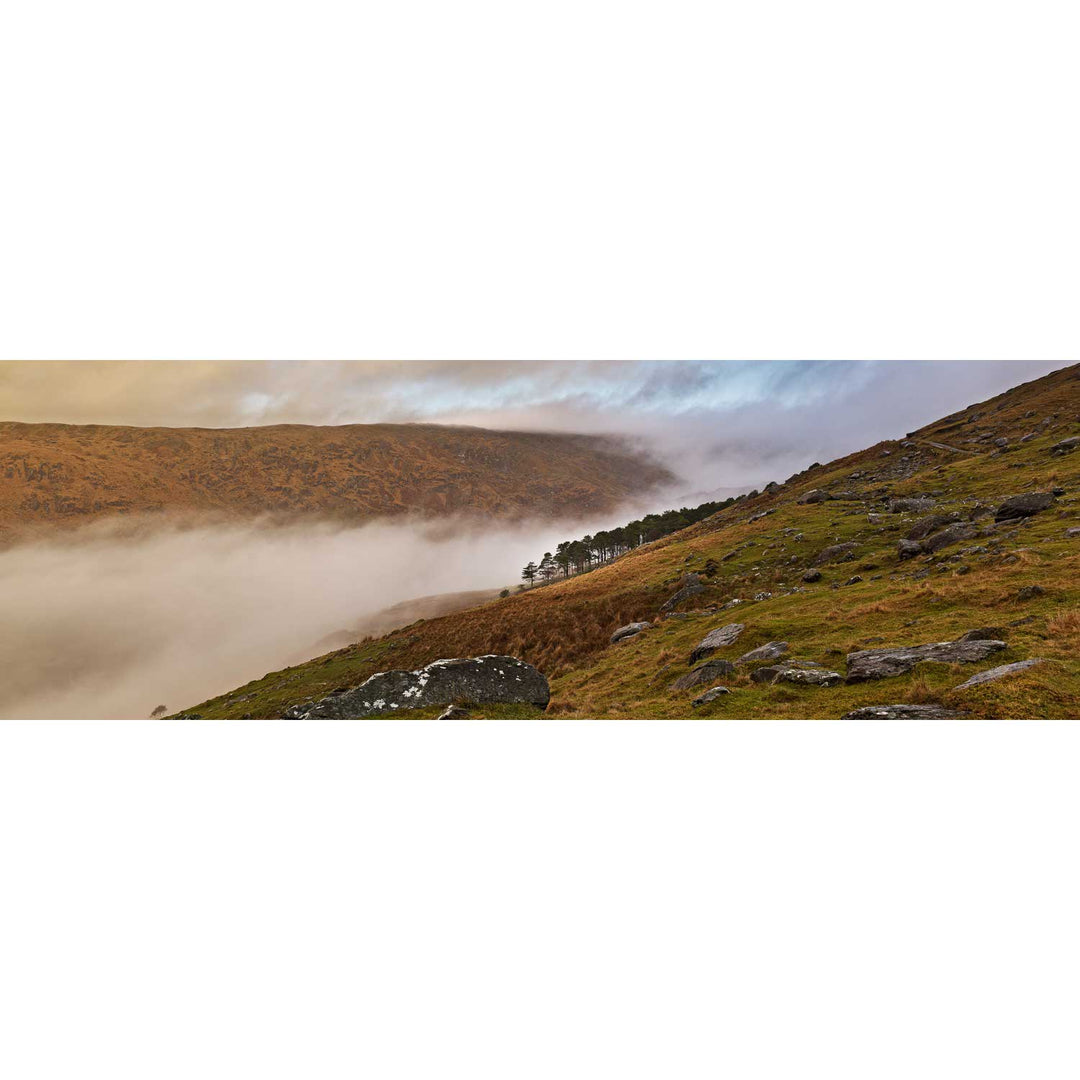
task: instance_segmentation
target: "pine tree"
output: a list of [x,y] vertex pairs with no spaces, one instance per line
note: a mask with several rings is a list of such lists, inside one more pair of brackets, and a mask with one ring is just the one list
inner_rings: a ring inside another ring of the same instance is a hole
[[538,567],[534,562],[530,561],[522,571],[522,578],[528,582],[531,588],[538,572]]

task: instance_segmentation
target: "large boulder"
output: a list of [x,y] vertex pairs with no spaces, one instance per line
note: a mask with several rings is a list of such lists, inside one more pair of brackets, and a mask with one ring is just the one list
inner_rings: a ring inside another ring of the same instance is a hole
[[815,504],[827,501],[832,497],[826,491],[819,489],[812,489],[806,493],[797,500],[799,504]]
[[705,588],[700,582],[699,576],[695,573],[689,573],[684,576],[681,587],[663,604],[660,610],[664,612],[670,611],[686,600],[705,592]]
[[856,542],[845,542],[828,546],[819,552],[812,562],[813,566],[852,560],[857,546]]
[[1068,453],[1080,448],[1080,436],[1074,436],[1062,440],[1050,447],[1051,452],[1062,454]]
[[1044,662],[1043,658],[1033,658],[1026,660],[1000,666],[978,673],[955,688],[958,690],[966,689],[1029,669]]
[[969,523],[958,523],[949,526],[921,541],[921,546],[926,553],[934,553],[946,547],[961,541],[974,538],[978,532],[977,526]]
[[745,628],[744,624],[733,623],[711,630],[702,640],[689,656],[688,662],[692,664],[716,651],[733,643]]
[[919,513],[930,509],[935,505],[935,500],[928,496],[896,497],[889,500],[887,506],[888,510],[893,513]]
[[923,553],[921,542],[901,538],[898,542],[898,547],[897,552],[899,560],[903,560],[915,557]]
[[938,705],[928,704],[921,705],[905,704],[891,704],[860,707],[843,715],[842,720],[950,720],[963,718],[968,714]]
[[358,687],[337,691],[316,703],[290,710],[285,715],[290,718],[309,719],[319,718],[350,719],[391,715],[406,710],[460,703],[477,704],[526,704],[545,708],[550,698],[548,679],[534,667],[514,657],[497,655],[486,655],[474,658],[440,659],[416,671],[388,671],[375,674]]
[[708,661],[680,677],[671,683],[669,689],[674,690],[686,690],[707,683],[713,683],[722,678],[730,677],[736,673],[735,665],[729,661],[721,659],[714,659]]
[[777,659],[788,651],[788,643],[780,641],[773,641],[758,647],[736,659],[735,664],[746,664],[761,661],[771,661]]
[[847,655],[847,682],[853,683],[905,674],[920,662],[969,663],[982,661],[994,652],[1007,648],[1004,641],[984,640],[931,643],[917,646],[884,648],[857,651]]
[[633,622],[617,629],[611,636],[610,643],[615,644],[619,642],[630,638],[650,628],[651,623],[647,622]]
[[995,515],[995,521],[1015,520],[1031,516],[1048,508],[1054,503],[1054,496],[1052,492],[1031,492],[1015,495],[1005,500],[998,508]]
[[932,514],[919,520],[906,534],[906,539],[914,541],[921,540],[935,531],[958,520],[960,516],[957,512]]

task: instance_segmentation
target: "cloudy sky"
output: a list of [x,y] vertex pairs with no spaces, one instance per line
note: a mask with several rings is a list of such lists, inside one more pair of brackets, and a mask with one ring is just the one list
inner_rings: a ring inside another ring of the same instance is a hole
[[280,423],[336,424],[384,421],[466,424],[495,428],[622,434],[649,448],[677,472],[691,492],[780,480],[814,460],[825,460],[906,431],[1062,365],[1036,362],[670,361],[582,362],[327,362],[323,361],[71,362],[0,362],[0,421],[228,427]]

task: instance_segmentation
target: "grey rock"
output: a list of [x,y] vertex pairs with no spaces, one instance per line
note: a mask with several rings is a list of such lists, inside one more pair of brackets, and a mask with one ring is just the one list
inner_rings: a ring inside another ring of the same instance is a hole
[[757,669],[751,675],[751,680],[759,683],[774,684],[782,682],[823,687],[831,687],[843,682],[843,678],[839,673],[820,669],[809,669],[787,665],[776,665]]
[[980,662],[994,652],[1006,648],[1005,642],[998,640],[980,640],[931,643],[917,646],[882,648],[857,651],[847,655],[847,682],[854,683],[906,674],[919,662],[962,663]]
[[888,509],[891,513],[918,513],[931,509],[936,502],[933,498],[926,496],[915,496],[913,497],[902,497],[890,499],[887,505]]
[[1063,454],[1071,452],[1080,447],[1080,436],[1075,436],[1064,439],[1050,447],[1051,452]]
[[1026,660],[1000,666],[978,673],[955,688],[958,690],[967,689],[987,682],[994,681],[1002,677],[1028,669],[1044,662],[1043,658],[1033,658]]
[[753,600],[756,601],[764,601],[772,598],[772,592],[764,591],[754,595]]
[[692,664],[716,651],[733,643],[745,628],[744,624],[732,623],[711,630],[702,640],[690,654],[689,663]]
[[941,513],[930,515],[919,520],[906,534],[906,539],[914,541],[921,540],[936,530],[959,520],[960,516],[956,511],[951,513]]
[[936,705],[893,704],[860,707],[843,715],[841,720],[949,720],[965,718],[968,714]]
[[739,664],[746,664],[761,661],[770,661],[778,658],[788,651],[788,643],[781,641],[773,641],[758,647],[738,658],[734,663]]
[[670,684],[669,689],[674,690],[685,690],[708,683],[713,683],[718,679],[733,676],[736,672],[734,664],[729,661],[721,659],[713,659],[706,662],[681,676]]
[[684,586],[674,593],[661,607],[661,612],[666,612],[670,611],[681,603],[695,596],[705,592],[705,587],[697,583],[693,583]]
[[802,576],[802,581],[808,583],[820,581],[822,577],[821,571],[817,569],[808,569]]
[[1054,498],[1053,492],[1030,492],[1013,496],[1005,500],[996,511],[995,518],[997,522],[1015,520],[1030,516],[1049,508],[1053,504]]
[[696,708],[709,704],[721,697],[730,693],[730,690],[725,686],[719,685],[714,687],[692,700],[691,705]]
[[977,527],[969,523],[962,524],[958,523],[945,528],[921,541],[922,549],[928,553],[934,553],[946,547],[964,540],[973,539],[978,533]]
[[1022,602],[1037,598],[1038,597],[1044,595],[1045,590],[1040,585],[1032,585],[1020,589],[1017,593],[1016,599]]
[[1065,536],[1068,538],[1076,538],[1080,537],[1080,527],[1073,527],[1065,529]]
[[486,655],[481,657],[438,660],[417,671],[388,671],[375,674],[358,687],[335,692],[300,712],[298,718],[306,719],[319,718],[348,719],[390,715],[403,710],[467,702],[473,704],[530,704],[542,708],[548,704],[550,693],[547,678],[530,664],[510,656]]
[[923,553],[921,542],[904,539],[900,539],[898,543],[897,553],[900,560],[910,559]]
[[863,581],[863,578],[859,575],[854,575],[843,583],[844,586],[849,586]]
[[633,622],[617,629],[611,636],[610,643],[615,644],[623,640],[628,639],[650,628],[651,624],[648,622]]
[[827,501],[832,498],[826,491],[819,489],[812,489],[798,499],[798,504],[815,504]]
[[814,566],[836,562],[849,561],[854,558],[854,551],[857,546],[855,542],[845,542],[828,546],[820,551],[813,561]]

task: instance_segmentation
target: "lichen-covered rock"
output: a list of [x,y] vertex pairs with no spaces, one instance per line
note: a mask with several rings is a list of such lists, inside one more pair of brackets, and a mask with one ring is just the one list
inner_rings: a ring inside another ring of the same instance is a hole
[[815,568],[807,570],[802,576],[802,581],[806,583],[813,583],[821,580],[822,576],[821,571]]
[[696,708],[709,704],[721,697],[730,693],[730,690],[726,686],[720,685],[714,687],[692,700],[691,705]]
[[922,540],[921,545],[923,550],[928,553],[935,553],[943,548],[962,541],[974,538],[978,533],[977,527],[969,523],[957,523],[947,527]]
[[897,551],[898,557],[901,561],[915,557],[923,553],[921,542],[904,539],[899,539]]
[[633,622],[617,629],[611,636],[610,643],[614,644],[637,635],[651,627],[651,623],[647,622]]
[[696,575],[686,575],[695,579],[691,582],[684,585],[671,596],[662,606],[660,610],[664,612],[670,611],[683,602],[706,591],[704,586],[700,584]]
[[890,499],[887,505],[890,512],[895,513],[914,513],[923,512],[932,508],[936,501],[930,496],[914,496],[912,497],[901,497]]
[[940,642],[908,647],[880,648],[853,652],[847,656],[847,682],[854,683],[906,674],[919,662],[969,663],[982,661],[994,652],[1006,648],[1005,641],[989,640]]
[[736,672],[734,664],[729,661],[721,659],[712,659],[688,672],[671,683],[669,689],[674,690],[686,690],[702,684],[714,682],[718,679],[733,676]]
[[949,720],[965,718],[968,714],[936,705],[891,704],[860,707],[843,715],[841,720]]
[[510,656],[486,655],[481,657],[438,660],[417,671],[388,671],[375,674],[358,687],[338,691],[315,703],[287,713],[290,718],[311,719],[319,718],[348,719],[391,715],[406,710],[460,703],[479,704],[528,704],[543,708],[548,704],[550,693],[547,678],[530,664]]
[[773,660],[778,658],[788,651],[788,642],[774,641],[758,647],[738,658],[734,663],[739,664],[746,664],[760,661]]
[[711,630],[691,653],[688,662],[692,664],[716,651],[733,643],[745,628],[744,624],[733,623]]
[[826,491],[818,489],[812,489],[798,499],[798,504],[815,504],[827,501],[832,497]]
[[995,515],[995,521],[1004,521],[1015,520],[1030,516],[1049,508],[1053,503],[1055,498],[1052,492],[1031,492],[1019,494],[1006,499],[998,508]]
[[1020,589],[1016,595],[1018,601],[1024,602],[1038,597],[1044,595],[1045,590],[1040,585],[1031,585]]
[[1080,448],[1080,436],[1074,436],[1062,440],[1050,447],[1051,452],[1062,454],[1068,453]]
[[768,684],[775,684],[781,682],[788,682],[796,684],[829,687],[837,685],[843,681],[843,677],[838,673],[818,668],[807,669],[786,665],[777,665],[759,668],[751,674],[751,681]]
[[978,673],[955,688],[958,690],[966,689],[1029,669],[1044,662],[1043,658],[1033,658],[1026,660],[1000,666]]

